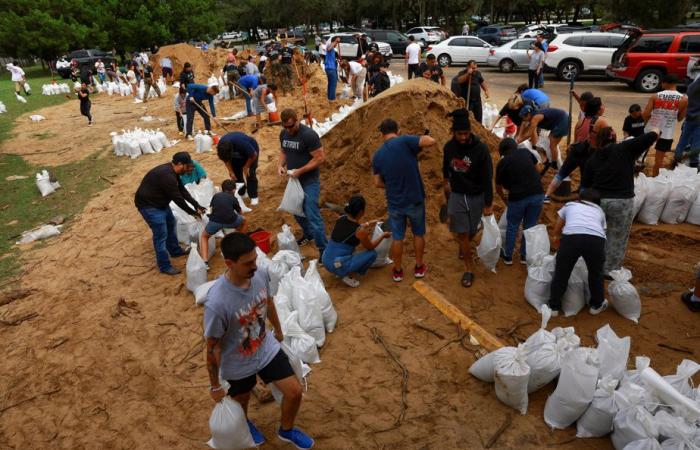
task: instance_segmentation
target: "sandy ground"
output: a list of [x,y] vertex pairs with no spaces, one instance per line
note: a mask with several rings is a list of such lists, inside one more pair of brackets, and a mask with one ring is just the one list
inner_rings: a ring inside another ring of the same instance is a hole
[[[0,344],[5,358],[0,371],[0,448],[17,449],[202,449],[209,436],[208,419],[212,407],[203,352],[202,311],[184,286],[185,277],[169,277],[156,271],[150,233],[133,204],[133,194],[146,170],[169,159],[174,151],[194,150],[191,143],[183,142],[160,154],[140,157],[114,178],[115,183],[92,199],[66,232],[45,246],[25,252],[21,297],[0,307],[0,318],[6,321],[30,317],[15,325],[0,325]],[[529,414],[522,416],[497,401],[492,387],[471,377],[466,370],[475,359],[472,348],[453,343],[434,353],[458,333],[453,325],[411,288],[411,276],[399,284],[391,283],[389,269],[372,270],[359,289],[349,289],[324,272],[324,278],[339,315],[339,324],[321,351],[322,363],[314,366],[297,424],[316,438],[318,449],[431,449],[482,448],[509,413],[514,420],[493,448],[612,448],[608,439],[572,440],[575,429],[551,432],[542,419],[544,404],[553,384],[530,396]],[[618,334],[632,336],[632,355],[647,355],[662,374],[670,373],[685,356],[697,359],[698,323],[677,298],[692,281],[692,265],[700,259],[700,229],[691,225],[635,226],[624,266],[631,267],[644,305],[639,326],[609,311],[595,318],[583,312],[574,318],[555,318],[549,325],[575,326],[584,344],[592,346],[595,330],[609,322]],[[356,191],[368,197],[370,215],[381,217],[386,212],[382,193],[371,185],[369,159],[381,138],[375,128],[383,117],[394,116],[406,132],[421,132],[427,127],[442,145],[448,138],[449,126],[444,114],[458,103],[448,92],[420,79],[393,89],[365,105],[322,139],[329,156],[323,171],[322,200],[338,202]],[[441,200],[439,164],[441,149],[433,149],[420,160],[428,197],[427,282],[484,327],[507,342],[526,337],[538,328],[538,315],[523,299],[524,266],[498,267],[494,274],[477,265],[475,286],[467,290],[458,285],[462,267],[447,227],[435,221]],[[95,127],[86,128],[75,101],[40,111],[47,121],[28,125],[25,117],[18,119],[17,138],[3,147],[1,151],[27,155],[28,161],[50,165],[81,158],[110,143],[109,132],[144,124],[137,119],[146,113],[166,120],[159,125],[176,139],[170,89],[166,98],[140,106],[121,98],[94,96]],[[276,176],[279,127],[268,127],[256,134],[261,147],[261,205],[248,217],[253,227],[275,230],[293,218],[275,212],[285,181]],[[407,415],[401,427],[387,431],[400,411],[401,374],[370,334],[375,326],[409,370]],[[267,448],[292,448],[273,437],[280,417],[276,404],[260,405],[253,399],[250,414],[268,438]],[[217,184],[227,173],[213,152],[196,156]],[[244,107],[241,99],[220,104],[221,116],[233,114]],[[329,110],[319,95],[311,95],[311,108],[324,118]],[[300,98],[282,97],[280,107],[303,108]],[[551,225],[558,205],[546,206],[542,221]],[[248,132],[253,122],[247,118],[229,128]],[[224,271],[219,257],[212,264],[210,279]],[[52,134],[50,145],[32,135],[48,129]],[[662,343],[689,349],[691,355],[658,347]],[[322,93],[322,74],[309,84]],[[416,328],[417,323],[433,329],[444,338]],[[327,227],[337,215],[324,209]],[[312,258],[316,253],[312,245],[303,251]],[[28,155],[68,148],[68,152]],[[491,146],[497,142],[478,129]],[[183,257],[174,264],[184,269]],[[510,337],[504,333],[519,324]]]

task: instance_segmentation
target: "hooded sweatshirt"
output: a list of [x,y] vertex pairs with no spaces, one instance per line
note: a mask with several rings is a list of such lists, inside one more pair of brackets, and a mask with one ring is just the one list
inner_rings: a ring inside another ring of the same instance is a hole
[[491,157],[487,146],[473,133],[465,144],[461,144],[453,138],[444,146],[443,167],[443,174],[450,184],[451,191],[458,194],[473,195],[483,194],[485,206],[491,206],[493,198],[493,186],[492,182],[493,170]]

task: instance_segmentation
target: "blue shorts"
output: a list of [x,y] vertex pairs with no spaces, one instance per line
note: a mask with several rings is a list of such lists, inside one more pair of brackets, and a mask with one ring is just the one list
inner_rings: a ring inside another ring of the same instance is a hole
[[243,221],[243,216],[238,215],[233,223],[228,224],[224,224],[212,221],[211,220],[206,224],[205,229],[206,233],[210,235],[214,235],[219,231],[225,228],[229,228],[234,229],[240,227]]
[[405,237],[407,222],[410,222],[413,234],[415,236],[421,237],[425,235],[426,227],[425,206],[424,201],[416,204],[399,208],[389,209],[389,222],[391,225],[392,239],[402,241]]
[[556,138],[561,138],[568,135],[569,131],[569,118],[568,114],[565,114],[562,120],[559,121],[555,127],[551,130],[550,135]]

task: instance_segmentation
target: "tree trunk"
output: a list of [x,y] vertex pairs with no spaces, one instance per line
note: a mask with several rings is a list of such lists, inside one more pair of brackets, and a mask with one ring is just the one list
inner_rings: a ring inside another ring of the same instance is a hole
[[580,11],[581,7],[580,4],[576,4],[574,10],[572,22],[578,22],[579,18]]

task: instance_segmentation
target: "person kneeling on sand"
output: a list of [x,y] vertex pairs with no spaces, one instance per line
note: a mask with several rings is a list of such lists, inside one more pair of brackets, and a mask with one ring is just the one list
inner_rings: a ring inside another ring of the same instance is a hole
[[[360,221],[365,214],[366,202],[363,196],[352,196],[345,208],[346,215],[341,216],[336,222],[331,234],[331,238],[323,255],[323,265],[330,272],[342,278],[343,282],[353,288],[359,286],[359,282],[354,274],[365,275],[377,258],[377,254],[374,249],[385,239],[391,236],[391,232],[385,232],[375,240],[371,239],[376,221],[361,223]],[[367,250],[353,254],[356,247],[361,244]]]
[[241,208],[239,203],[235,196],[236,183],[232,180],[228,179],[223,181],[221,186],[222,191],[213,195],[210,205],[212,211],[209,215],[209,220],[202,232],[200,243],[200,254],[203,260],[208,264],[208,241],[211,236],[224,229],[234,229],[240,232],[244,232],[246,228],[246,220],[241,214]]
[[[227,269],[216,281],[207,294],[207,300],[204,306],[204,333],[207,345],[207,367],[211,385],[210,396],[217,403],[228,394],[241,405],[247,417],[250,394],[256,384],[256,374],[267,384],[272,383],[282,392],[281,425],[277,433],[280,440],[291,443],[299,449],[311,449],[315,441],[293,425],[302,401],[302,388],[280,343],[285,339],[270,291],[267,271],[256,266],[256,243],[243,233],[231,233],[222,240],[221,247]],[[265,442],[265,438],[251,421],[246,420],[256,447]],[[220,385],[220,378],[228,381],[230,387],[227,391]],[[274,335],[265,327],[268,317],[274,329]]]

